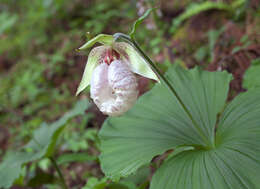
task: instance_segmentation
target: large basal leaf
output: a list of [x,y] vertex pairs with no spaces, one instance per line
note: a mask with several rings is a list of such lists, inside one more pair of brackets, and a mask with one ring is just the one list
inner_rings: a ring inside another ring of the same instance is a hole
[[223,109],[227,95],[229,82],[231,78],[226,72],[216,72],[214,73],[203,71],[197,68],[188,71],[178,67],[169,70],[166,76],[190,112],[191,117],[185,112],[183,108],[169,89],[163,84],[158,84],[149,92],[142,96],[134,107],[122,117],[112,118],[108,118],[104,124],[100,132],[101,144],[101,149],[102,153],[100,157],[102,168],[106,175],[115,178],[122,176],[126,176],[134,172],[142,165],[149,163],[154,156],[164,153],[167,149],[172,149],[179,146],[192,146],[206,149],[214,146],[215,137],[214,133],[217,115]]
[[33,161],[37,160],[43,157],[49,157],[53,153],[56,142],[61,132],[64,128],[67,121],[76,116],[84,114],[84,112],[89,106],[88,100],[81,100],[75,105],[74,109],[67,113],[61,118],[53,123],[49,125],[45,124],[40,125],[42,126],[36,130],[35,130],[31,141],[23,148],[20,151],[9,154],[0,165],[0,187],[9,188],[15,180],[19,177],[21,170],[23,164]]
[[231,103],[226,108],[220,119],[218,126],[216,141],[216,148],[209,150],[195,150],[183,152],[173,157],[162,166],[158,170],[153,178],[151,185],[151,189],[168,189],[172,188],[179,189],[260,189],[260,183],[259,177],[260,173],[260,124],[260,90],[255,90],[240,95]]

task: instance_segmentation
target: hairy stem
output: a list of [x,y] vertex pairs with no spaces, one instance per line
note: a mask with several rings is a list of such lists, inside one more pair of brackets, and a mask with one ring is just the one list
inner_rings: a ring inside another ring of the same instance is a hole
[[64,177],[58,165],[57,164],[56,160],[52,157],[49,157],[49,159],[50,159],[58,174],[61,180],[61,182],[63,186],[64,189],[68,189],[68,188],[65,181]]

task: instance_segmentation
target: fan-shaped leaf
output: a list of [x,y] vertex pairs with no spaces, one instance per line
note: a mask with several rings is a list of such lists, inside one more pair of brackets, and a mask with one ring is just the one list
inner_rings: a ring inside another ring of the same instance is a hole
[[153,157],[175,147],[184,145],[205,148],[205,149],[213,145],[215,140],[214,135],[217,113],[221,111],[224,105],[228,90],[228,86],[231,76],[224,72],[218,72],[212,73],[200,70],[198,68],[188,71],[178,67],[169,70],[166,76],[177,92],[189,111],[192,118],[186,113],[175,97],[165,85],[157,85],[149,92],[141,97],[133,108],[122,117],[112,118],[108,118],[104,124],[100,133],[102,153],[100,157],[102,168],[107,176],[117,177],[129,175],[142,165],[150,162]]
[[218,125],[217,138],[217,143],[216,148],[206,151],[199,150],[185,151],[173,157],[162,166],[156,173],[152,180],[151,189],[169,189],[173,187],[176,189],[245,189],[260,189],[260,183],[259,177],[260,173],[260,119],[260,91],[255,90],[240,95],[230,104],[226,108],[222,116]]
[[[252,178],[248,175],[248,171],[253,167],[248,168],[248,158],[236,151],[221,147],[213,150],[205,151],[186,151],[173,157],[168,161],[162,165],[153,177],[150,189],[170,189],[174,187],[176,189],[245,189],[257,189],[257,183],[252,182]],[[256,174],[256,171],[252,170],[252,174]]]

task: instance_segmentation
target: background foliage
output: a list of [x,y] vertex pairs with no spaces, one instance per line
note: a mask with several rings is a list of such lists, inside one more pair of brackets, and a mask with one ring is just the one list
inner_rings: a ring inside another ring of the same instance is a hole
[[[203,69],[212,71],[225,70],[233,75],[228,96],[229,100],[233,99],[237,94],[246,90],[253,90],[260,85],[258,74],[259,67],[260,47],[260,2],[256,0],[225,0],[221,1],[191,0],[180,1],[170,0],[133,0],[129,1],[117,0],[104,1],[100,0],[77,0],[73,1],[59,0],[39,0],[35,1],[19,0],[1,0],[0,5],[0,160],[9,159],[10,155],[26,144],[30,146],[21,152],[25,157],[27,153],[34,153],[33,148],[34,135],[47,125],[51,127],[62,127],[63,131],[52,154],[60,165],[70,188],[116,188],[143,189],[148,188],[151,176],[171,151],[153,159],[151,166],[143,166],[138,173],[115,183],[105,178],[101,171],[98,156],[100,152],[100,142],[97,137],[97,133],[106,117],[99,113],[95,106],[85,101],[90,98],[88,92],[83,93],[79,98],[74,96],[87,58],[86,53],[79,53],[74,50],[79,47],[86,41],[86,37],[94,36],[100,33],[112,34],[116,32],[129,33],[131,24],[150,7],[159,7],[144,23],[140,25],[136,33],[136,40],[157,63],[163,73],[174,63],[186,68],[191,68],[199,64]],[[45,150],[36,152],[40,154],[29,160],[21,158],[17,165],[21,170],[21,174],[16,175],[15,186],[22,188],[34,187],[57,188],[59,180]],[[77,101],[86,105],[80,110],[85,116],[77,116],[73,114],[68,121],[65,112],[73,112]],[[141,77],[139,88],[141,95],[155,84]],[[4,164],[0,164],[0,170],[6,169]],[[22,166],[24,162],[32,161],[32,163]],[[6,180],[0,177],[0,185]],[[46,130],[52,138],[52,133]]]

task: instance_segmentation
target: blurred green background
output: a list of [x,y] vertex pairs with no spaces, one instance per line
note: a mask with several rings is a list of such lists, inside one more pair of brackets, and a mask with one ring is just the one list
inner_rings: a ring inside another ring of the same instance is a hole
[[[76,89],[80,81],[87,58],[88,51],[79,53],[75,50],[87,41],[86,32],[93,36],[102,33],[112,34],[116,32],[128,33],[133,22],[149,8],[154,7],[159,7],[138,29],[136,39],[141,46],[158,65],[163,73],[173,64],[179,64],[184,67],[191,68],[198,65],[210,71],[225,70],[233,74],[234,79],[231,83],[230,99],[240,92],[246,90],[250,86],[259,85],[258,73],[260,62],[260,0],[207,0],[185,0],[181,1],[175,0],[76,0],[72,1],[66,0],[0,0],[0,162],[9,151],[13,151],[25,144],[31,139],[32,131],[44,122],[52,122],[56,120],[73,107],[75,103],[81,99],[90,99],[87,90],[79,96],[75,96]],[[107,185],[98,163],[99,145],[97,133],[106,117],[99,112],[95,106],[91,105],[84,115],[73,119],[69,122],[59,143],[57,154],[68,185],[72,188],[106,188],[124,188],[115,184]],[[18,188],[58,188],[52,176],[54,172],[47,158],[25,167],[22,180],[16,182]],[[148,187],[150,177],[159,162],[155,163],[151,168],[144,168],[139,175],[126,181],[125,188],[133,188],[137,186],[144,189]],[[140,77],[139,88],[141,94],[150,89],[154,83]],[[46,179],[37,180],[37,174]],[[80,154],[76,157],[71,158],[70,154]]]

